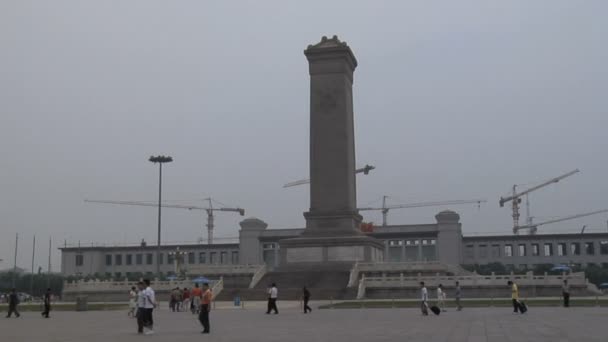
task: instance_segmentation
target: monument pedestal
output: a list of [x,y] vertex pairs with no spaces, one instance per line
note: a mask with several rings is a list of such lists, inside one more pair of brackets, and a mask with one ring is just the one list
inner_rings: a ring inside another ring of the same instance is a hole
[[311,237],[303,237],[280,240],[281,265],[290,266],[308,264],[317,264],[322,263],[328,266],[331,264],[352,264],[356,262],[380,262],[383,258],[383,253],[384,245],[378,240],[367,236],[362,235],[358,236]]
[[307,227],[300,237],[280,240],[281,265],[287,265],[315,263],[334,264],[351,264],[357,262],[371,262],[382,261],[384,246],[382,242],[374,238],[364,235],[361,231],[354,228],[360,225],[361,217],[357,212],[347,212],[317,213],[308,212],[304,214],[307,222]]

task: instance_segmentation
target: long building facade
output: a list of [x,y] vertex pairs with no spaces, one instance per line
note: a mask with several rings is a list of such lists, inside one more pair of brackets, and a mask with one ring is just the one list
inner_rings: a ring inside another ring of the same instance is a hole
[[[376,227],[368,234],[384,243],[383,262],[413,262],[436,261],[447,264],[480,265],[497,262],[514,268],[528,269],[547,264],[559,265],[564,264],[583,267],[593,264],[608,266],[608,233],[481,236],[463,236],[459,215],[451,211],[443,211],[435,216],[436,222],[431,224],[411,225],[395,225]],[[297,237],[304,229],[268,229],[267,223],[255,218],[250,218],[240,222],[239,242],[227,244],[187,244],[162,246],[159,260],[161,272],[165,274],[174,274],[182,271],[192,274],[204,270],[206,266],[266,265],[271,270],[280,267],[281,254],[279,240]],[[156,246],[142,244],[135,246],[105,247],[63,247],[61,268],[64,275],[89,276],[102,275],[120,279],[135,274],[146,274],[153,275],[156,269]]]

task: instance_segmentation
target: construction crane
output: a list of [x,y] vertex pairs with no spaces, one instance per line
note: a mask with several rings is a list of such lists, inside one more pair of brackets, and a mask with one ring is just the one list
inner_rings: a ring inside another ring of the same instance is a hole
[[[233,212],[237,212],[243,217],[245,213],[245,210],[241,208],[228,208],[224,207],[216,208],[213,207],[211,198],[205,198],[209,203],[209,207],[203,207],[187,205],[180,205],[162,204],[161,207],[170,208],[193,210],[202,210],[206,211],[207,215],[208,244],[213,244],[214,217],[214,211]],[[150,202],[128,201],[95,200],[89,200],[85,199],[85,202],[92,203],[114,204],[121,205],[146,206],[154,207],[158,207],[158,205]]]
[[426,202],[403,204],[394,205],[386,206],[386,200],[389,196],[383,196],[383,200],[382,207],[370,207],[358,208],[359,211],[382,211],[382,226],[387,226],[387,218],[389,210],[394,209],[416,208],[423,207],[450,205],[473,204],[480,204],[488,201],[483,199],[463,200],[450,200],[446,201]]
[[[599,210],[586,213],[578,214],[565,217],[561,218],[554,219],[538,223],[535,223],[531,225],[525,225],[516,227],[518,230],[523,229],[530,229],[534,234],[537,230],[537,227],[543,225],[551,224],[574,219],[589,216],[598,214],[608,212],[608,209],[602,209],[604,210]],[[581,229],[581,234],[583,234],[586,226],[583,226],[582,231]]]
[[[505,197],[501,197],[499,201],[500,207],[504,207],[504,204],[512,200],[513,233],[516,234],[521,230],[519,224],[519,205],[521,202],[521,197],[546,186],[551,184],[556,183],[563,179],[580,172],[579,168],[574,170],[560,176],[551,179],[538,185],[532,187],[524,191],[517,193],[517,185],[513,185],[512,190],[512,195]],[[532,226],[529,214],[529,202],[527,202],[528,221],[526,226]],[[533,228],[531,232],[533,235]]]
[[[355,170],[355,174],[362,173],[365,175],[368,175],[370,171],[375,169],[375,167],[371,165],[366,165],[362,168],[360,168]],[[286,183],[283,187],[284,188],[296,186],[310,183],[310,179],[302,179],[304,180],[293,181],[295,182]]]

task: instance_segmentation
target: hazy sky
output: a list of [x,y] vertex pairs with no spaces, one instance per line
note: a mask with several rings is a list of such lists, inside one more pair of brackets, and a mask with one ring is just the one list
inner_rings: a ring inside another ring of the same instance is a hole
[[[156,200],[158,169],[146,160],[152,154],[169,154],[176,160],[164,169],[164,198],[202,205],[199,199],[211,196],[268,222],[271,228],[303,227],[308,203],[308,186],[282,189],[284,183],[308,177],[309,75],[303,49],[334,33],[351,46],[359,62],[354,87],[357,165],[372,164],[378,168],[368,176],[358,176],[358,205],[379,205],[382,194],[391,195],[390,203],[479,198],[490,201],[478,210],[475,205],[449,207],[461,213],[464,232],[511,232],[510,209],[498,207],[498,200],[514,183],[530,185],[580,167],[582,173],[530,195],[532,210],[536,220],[608,208],[608,166],[606,154],[608,114],[608,2],[604,1],[225,1],[44,1],[4,0],[0,2],[0,254],[0,268],[11,267],[15,232],[20,232],[19,266],[29,268],[32,234],[40,240],[71,243],[156,241],[156,209],[86,204],[83,199]],[[164,241],[194,241],[203,234],[204,213],[167,209],[163,213]],[[389,223],[433,223],[435,214],[446,207],[391,211]],[[544,227],[540,231],[574,231],[586,224],[589,230],[607,230],[607,214]],[[241,217],[232,213],[217,214],[216,237],[237,237]],[[36,264],[46,265],[46,245],[37,249]],[[380,223],[379,212],[365,212],[365,219]],[[58,270],[59,252],[53,248],[54,268]]]

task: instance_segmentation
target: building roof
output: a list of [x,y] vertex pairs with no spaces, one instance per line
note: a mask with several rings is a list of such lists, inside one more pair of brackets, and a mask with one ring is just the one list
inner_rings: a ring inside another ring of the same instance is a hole
[[[144,246],[140,245],[108,246],[79,246],[59,247],[58,249],[62,251],[95,251],[93,250],[102,251],[131,251],[135,250],[150,251],[155,251],[158,247],[154,245],[149,244]],[[239,248],[239,243],[204,244],[198,243],[185,243],[183,244],[173,244],[161,245],[161,250],[168,250],[173,251],[177,249],[178,247],[183,250],[194,249],[216,249]]]
[[608,232],[606,233],[587,233],[583,234],[577,233],[564,233],[546,234],[524,235],[515,235],[511,234],[499,235],[489,235],[463,236],[463,242],[472,241],[470,242],[478,241],[501,240],[523,240],[527,241],[540,240],[563,239],[597,239],[604,238],[608,239]]

